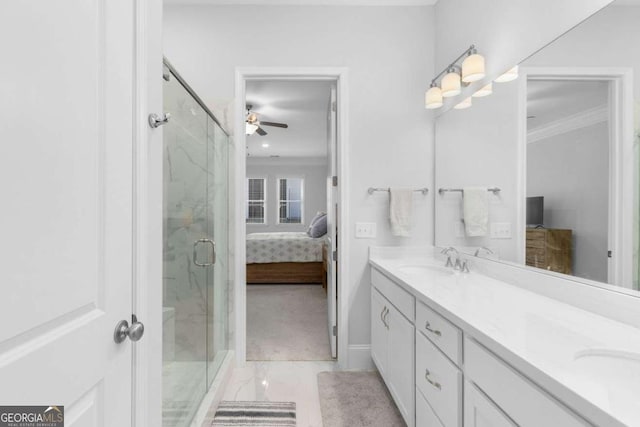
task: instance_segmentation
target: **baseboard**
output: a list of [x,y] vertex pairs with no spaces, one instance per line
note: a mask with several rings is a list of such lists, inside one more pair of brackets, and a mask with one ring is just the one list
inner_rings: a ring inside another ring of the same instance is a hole
[[374,370],[375,366],[371,357],[371,346],[367,344],[368,345],[348,345],[348,370]]

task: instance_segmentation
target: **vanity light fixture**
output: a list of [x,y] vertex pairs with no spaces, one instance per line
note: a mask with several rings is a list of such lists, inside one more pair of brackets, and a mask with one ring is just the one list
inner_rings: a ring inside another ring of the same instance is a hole
[[472,94],[472,97],[476,97],[476,98],[480,97],[484,97],[492,94],[493,90],[492,87],[493,87],[492,83],[488,84]]
[[[478,81],[485,77],[485,60],[483,56],[478,54],[474,45],[472,45],[467,49],[435,77],[431,82],[430,87],[425,94],[425,108],[430,109],[435,109],[443,106],[443,98],[455,97],[461,93],[462,86],[467,86],[472,82]],[[461,108],[466,108],[471,105],[470,98],[459,103],[466,106]],[[439,86],[438,79],[444,75]],[[461,65],[457,63],[464,58]],[[484,95],[477,96],[486,96],[492,92],[489,92]]]
[[443,99],[442,92],[435,82],[432,82],[430,88],[425,95],[425,107],[428,109],[434,109],[442,107],[443,103]]
[[452,107],[455,109],[466,109],[472,106],[472,99],[473,98],[469,97]]
[[500,83],[512,81],[518,78],[518,67],[517,65],[512,68],[495,79],[494,81]]

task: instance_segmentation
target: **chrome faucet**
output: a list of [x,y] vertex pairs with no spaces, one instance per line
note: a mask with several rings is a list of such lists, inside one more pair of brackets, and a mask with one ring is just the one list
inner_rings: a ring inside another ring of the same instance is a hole
[[447,255],[447,260],[445,266],[446,267],[453,267],[457,269],[454,265],[451,258],[451,252],[455,252],[456,256],[456,265],[458,265],[459,261],[459,252],[453,247],[449,247],[442,250],[441,253]]
[[476,250],[474,255],[475,257],[479,257],[480,252],[484,250],[487,254],[494,254],[494,252],[490,249],[487,247],[481,246],[483,247],[480,247]]

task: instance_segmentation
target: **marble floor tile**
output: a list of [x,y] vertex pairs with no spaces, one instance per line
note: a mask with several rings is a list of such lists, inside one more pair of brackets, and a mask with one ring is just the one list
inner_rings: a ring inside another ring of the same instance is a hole
[[336,362],[318,361],[255,361],[246,363],[245,367],[235,368],[225,390],[223,400],[246,401],[291,401],[296,403],[297,427],[322,427],[322,421],[317,383],[317,376],[318,372],[338,370]]

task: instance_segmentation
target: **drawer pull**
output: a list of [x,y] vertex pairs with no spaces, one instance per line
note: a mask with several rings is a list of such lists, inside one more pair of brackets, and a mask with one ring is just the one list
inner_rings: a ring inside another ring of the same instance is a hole
[[434,381],[429,378],[430,372],[428,369],[425,369],[425,377],[426,381],[439,390],[441,390],[442,387],[440,383]]
[[381,314],[381,320],[384,326],[388,329],[389,329],[389,325],[388,324],[385,320],[386,316],[389,312],[389,309],[385,306],[382,311]]
[[432,329],[430,326],[430,323],[427,321],[426,320],[425,329],[433,334],[438,335],[436,336],[440,336],[442,335],[441,331]]

